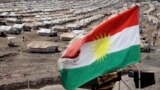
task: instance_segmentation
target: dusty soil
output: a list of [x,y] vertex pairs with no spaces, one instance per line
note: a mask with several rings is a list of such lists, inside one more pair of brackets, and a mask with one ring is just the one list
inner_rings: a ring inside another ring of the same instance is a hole
[[[11,89],[9,85],[14,83],[18,83],[20,84],[23,82],[24,85],[20,85],[22,86],[21,88],[27,87],[27,81],[30,81],[31,85],[33,85],[38,82],[45,81],[46,79],[46,83],[48,80],[48,84],[55,84],[60,83],[58,70],[56,63],[62,52],[66,47],[68,43],[68,42],[61,41],[60,42],[59,37],[44,37],[36,35],[36,31],[32,31],[30,32],[24,32],[23,34],[19,35],[10,35],[18,37],[13,41],[19,46],[17,47],[12,48],[7,46],[8,41],[7,38],[0,37],[0,86],[1,86],[0,90],[14,90],[12,87]],[[154,86],[144,89],[147,90],[160,90],[160,85],[159,87],[160,81],[160,69],[159,71],[160,65],[160,59],[159,61],[160,55],[159,57],[160,51],[160,38],[158,38],[158,39],[155,46],[153,47],[154,51],[150,53],[142,53],[142,58],[141,69],[145,70],[146,71],[152,71],[156,73],[156,81],[157,81],[156,85],[156,89],[152,89],[154,88]],[[28,53],[26,50],[26,44],[29,42],[34,40],[39,40],[52,41],[58,44],[59,48],[58,46],[60,52],[56,53],[51,53],[47,54],[41,53]],[[151,37],[151,33],[155,30],[153,26],[149,25],[146,21],[142,22],[144,26],[143,30],[149,40]],[[91,25],[84,29],[88,31],[94,26],[101,22],[102,20],[99,20]],[[52,87],[52,89],[57,90],[63,90],[62,86],[57,85],[59,86]],[[133,89],[134,87],[133,83],[130,83],[130,82],[132,82],[125,78],[124,80],[129,82],[130,87],[131,85]],[[154,15],[158,12],[160,11],[159,8],[152,14]],[[146,5],[143,9],[143,11],[149,8]],[[25,37],[25,41],[24,43],[22,37],[24,36]],[[51,90],[51,89],[39,89],[42,90]],[[128,89],[124,87],[123,90],[128,90]],[[18,87],[17,84],[13,87]],[[148,60],[147,55],[149,55],[149,59]],[[107,18],[106,16],[103,20]]]
[[[35,33],[37,32],[33,30],[30,32],[24,32],[20,35],[7,35],[10,36],[14,36],[17,38],[13,40],[16,43],[17,47],[8,47],[8,39],[4,37],[0,37],[0,81],[0,85],[2,90],[6,88],[8,90],[13,90],[16,88],[23,88],[27,87],[27,82],[30,81],[31,86],[34,87],[36,86],[33,84],[40,83],[36,87],[40,85],[40,86],[44,84],[43,80],[47,78],[48,82],[48,84],[55,84],[60,83],[59,76],[59,74],[57,66],[57,61],[61,54],[68,44],[70,42],[66,41],[62,41],[58,38],[60,37],[49,37],[39,36]],[[30,42],[35,40],[38,41],[51,41],[57,44],[58,44],[58,48],[59,52],[55,53],[29,53],[26,48],[26,44]],[[98,24],[107,18],[106,16],[105,18],[104,18],[93,23],[86,28],[82,28],[87,31],[88,31],[94,26]],[[24,41],[23,42],[23,37],[25,37]],[[59,32],[58,35],[60,34]]]

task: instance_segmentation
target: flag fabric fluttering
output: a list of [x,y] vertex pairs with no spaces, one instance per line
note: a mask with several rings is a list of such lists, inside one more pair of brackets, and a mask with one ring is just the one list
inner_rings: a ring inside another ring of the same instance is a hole
[[61,76],[62,83],[65,89],[70,90],[74,90],[89,81],[105,73],[108,73],[116,70],[136,63],[140,61],[140,45],[139,24],[139,6],[135,6],[127,10],[112,18],[103,22],[97,26],[97,27],[92,30],[84,37],[68,46],[67,48],[64,52],[62,56],[58,61],[58,65]]

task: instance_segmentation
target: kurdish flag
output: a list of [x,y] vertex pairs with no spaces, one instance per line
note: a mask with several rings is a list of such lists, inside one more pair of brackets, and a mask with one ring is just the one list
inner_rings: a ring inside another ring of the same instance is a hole
[[138,6],[134,6],[134,7],[128,10],[127,10],[111,19],[107,20],[103,22],[90,32],[83,38],[78,41],[75,42],[68,46],[68,47],[65,51],[62,56],[58,61],[59,71],[60,69],[62,83],[65,89],[70,90],[74,90],[89,81],[105,73],[108,73],[135,63],[139,62],[140,58],[140,45],[139,24],[139,8]]

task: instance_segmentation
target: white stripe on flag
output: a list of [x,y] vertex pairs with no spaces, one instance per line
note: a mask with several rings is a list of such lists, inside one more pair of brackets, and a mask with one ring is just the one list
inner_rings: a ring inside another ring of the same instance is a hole
[[[111,53],[119,51],[127,48],[134,45],[138,45],[140,44],[139,29],[139,25],[134,25],[136,26],[132,26],[127,28],[121,32],[118,33],[110,37],[111,43],[111,47],[109,48],[109,52],[107,53]],[[74,58],[76,59],[60,58],[58,61],[59,68],[60,70],[63,69],[67,69],[76,68],[89,65],[93,63],[96,59],[94,53],[93,45],[95,42],[96,41],[91,41],[93,42],[85,43],[81,48],[81,52],[79,56],[80,57]]]

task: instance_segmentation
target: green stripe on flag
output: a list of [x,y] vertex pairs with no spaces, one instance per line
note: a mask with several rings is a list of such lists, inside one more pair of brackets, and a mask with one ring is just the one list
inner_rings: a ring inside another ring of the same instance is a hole
[[101,60],[98,60],[93,63],[90,65],[82,67],[70,69],[65,69],[61,70],[61,78],[63,82],[62,83],[67,90],[74,90],[78,87],[79,87],[87,81],[89,81],[93,79],[98,76],[102,75],[102,74],[111,72],[116,70],[120,68],[123,68],[129,65],[136,63],[140,61],[140,47],[139,45],[135,45],[120,51],[108,54],[106,54],[108,55]]

